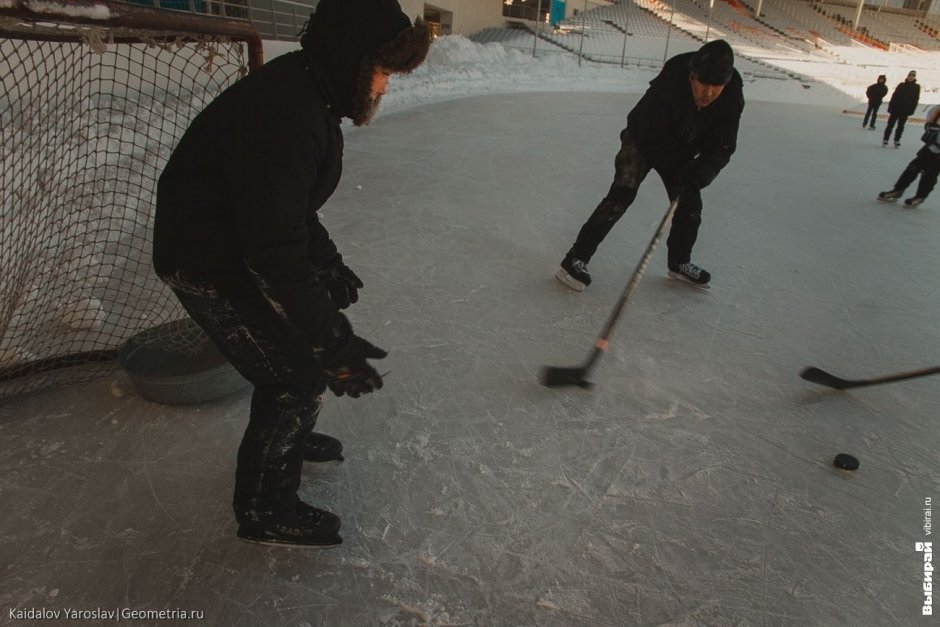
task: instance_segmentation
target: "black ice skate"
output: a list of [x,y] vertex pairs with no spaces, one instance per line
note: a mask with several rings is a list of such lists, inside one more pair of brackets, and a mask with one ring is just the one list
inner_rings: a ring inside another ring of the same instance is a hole
[[574,257],[570,250],[561,263],[561,267],[554,277],[563,284],[579,292],[584,290],[591,282],[591,277],[587,269],[586,263]]
[[343,449],[342,443],[334,437],[318,433],[312,433],[306,438],[304,449],[304,461],[321,463],[334,462],[340,462],[344,460],[342,453]]
[[886,139],[882,141],[882,146],[885,147],[888,145],[888,140]]
[[877,200],[885,202],[893,202],[900,198],[902,194],[902,190],[896,190],[892,189],[892,190],[880,192],[877,197]]
[[249,512],[239,518],[238,537],[245,541],[269,545],[302,548],[324,548],[342,544],[342,539],[338,533],[341,525],[339,517],[327,511],[316,508],[301,501],[297,502],[281,511],[257,512]]
[[914,208],[918,206],[924,202],[925,198],[917,196],[915,196],[905,200],[904,203],[905,207]]
[[900,148],[901,144],[899,140],[898,142],[897,139],[894,143],[894,147],[896,148]]
[[676,264],[669,263],[669,270],[668,275],[672,278],[684,281],[705,289],[710,288],[710,273],[693,263],[689,262],[690,263]]

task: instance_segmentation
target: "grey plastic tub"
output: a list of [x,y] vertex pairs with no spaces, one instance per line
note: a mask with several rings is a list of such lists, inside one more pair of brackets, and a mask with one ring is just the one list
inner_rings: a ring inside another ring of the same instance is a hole
[[156,326],[139,333],[125,342],[119,352],[119,364],[131,380],[140,396],[152,402],[170,405],[180,405],[201,403],[217,399],[243,390],[250,385],[232,366],[193,320],[187,318]]

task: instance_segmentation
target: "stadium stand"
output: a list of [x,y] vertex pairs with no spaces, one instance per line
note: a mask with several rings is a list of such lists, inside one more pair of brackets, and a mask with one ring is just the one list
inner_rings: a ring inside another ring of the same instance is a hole
[[[881,72],[889,75],[889,83],[902,79],[909,69],[917,69],[926,99],[939,92],[940,68],[934,53],[940,51],[940,17],[907,10],[866,6],[859,20],[859,29],[854,29],[854,2],[814,2],[810,0],[762,0],[760,16],[755,15],[755,0],[716,0],[709,11],[709,0],[621,0],[572,15],[553,28],[540,29],[540,39],[552,45],[541,49],[570,52],[592,62],[647,66],[662,62],[664,56],[696,48],[709,39],[723,38],[730,42],[739,56],[738,66],[745,78],[797,79],[808,86],[817,79],[852,91]],[[510,29],[489,29],[470,38],[479,41],[500,41],[508,47],[531,49],[535,31],[519,23],[511,34],[499,34]]]

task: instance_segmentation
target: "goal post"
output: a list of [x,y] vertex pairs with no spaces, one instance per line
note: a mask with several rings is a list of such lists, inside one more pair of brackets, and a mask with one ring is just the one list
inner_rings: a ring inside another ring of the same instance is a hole
[[260,37],[248,21],[150,8],[108,0],[0,0],[0,398],[48,385],[92,378],[112,369],[121,343],[139,332],[186,316],[173,295],[153,273],[151,261],[152,224],[157,180],[171,152],[193,118],[220,92],[263,62]]

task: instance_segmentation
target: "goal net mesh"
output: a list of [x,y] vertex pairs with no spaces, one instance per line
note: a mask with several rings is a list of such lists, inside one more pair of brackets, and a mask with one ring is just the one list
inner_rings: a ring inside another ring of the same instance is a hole
[[[184,32],[143,22],[132,27],[83,24],[72,16],[69,22],[0,13],[0,330],[0,398],[45,386],[100,376],[114,368],[118,346],[138,332],[186,316],[173,295],[153,273],[151,263],[152,224],[157,181],[163,167],[189,122],[220,92],[247,72],[257,44],[222,34]],[[187,23],[203,23],[203,32],[229,21],[192,15]],[[183,334],[166,340],[180,344],[199,340]],[[117,4],[97,1],[97,7]],[[144,17],[160,13],[147,9]]]

